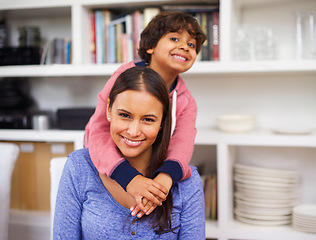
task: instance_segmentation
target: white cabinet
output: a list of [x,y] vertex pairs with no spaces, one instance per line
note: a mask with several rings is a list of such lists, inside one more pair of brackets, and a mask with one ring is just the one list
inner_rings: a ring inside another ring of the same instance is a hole
[[[207,237],[221,240],[236,239],[294,239],[315,239],[316,235],[294,231],[290,226],[272,227],[253,226],[235,221],[233,214],[233,192],[232,169],[234,163],[257,163],[272,167],[281,162],[285,167],[298,169],[302,176],[302,202],[316,202],[316,192],[314,188],[316,164],[316,138],[315,131],[308,135],[277,135],[272,133],[271,129],[286,125],[298,127],[310,127],[316,129],[316,59],[295,60],[295,20],[292,13],[296,11],[309,12],[316,9],[316,1],[310,0],[220,0],[220,62],[198,62],[183,76],[198,105],[196,148],[194,161],[212,161],[211,166],[217,167],[218,179],[218,221],[207,221],[206,230]],[[164,1],[154,0],[146,1],[70,0],[68,1],[23,1],[5,2],[0,4],[0,16],[6,15],[10,33],[10,42],[14,44],[17,37],[16,27],[23,23],[39,25],[44,36],[49,39],[59,35],[71,38],[73,63],[69,65],[29,66],[0,66],[0,77],[16,77],[25,76],[31,78],[32,92],[42,109],[84,105],[95,106],[97,93],[101,90],[106,80],[119,65],[115,64],[107,64],[93,65],[89,64],[89,10],[99,8],[126,7],[126,2],[131,7],[158,5],[166,3],[177,3],[182,1]],[[235,61],[234,53],[236,38],[235,33],[239,28],[247,29],[250,33],[257,27],[267,27],[273,30],[276,51],[274,60],[255,61],[253,51],[249,61]],[[228,113],[251,113],[257,116],[256,130],[246,134],[227,134],[217,131],[215,125],[216,116]],[[0,140],[60,141],[63,137],[75,142],[77,147],[81,147],[83,132],[78,132],[78,139],[73,137],[72,133],[53,130],[35,136],[32,130],[22,131],[0,130]],[[201,155],[197,151],[202,147],[205,151]],[[58,99],[51,97],[58,90]],[[200,1],[212,4],[215,1]]]

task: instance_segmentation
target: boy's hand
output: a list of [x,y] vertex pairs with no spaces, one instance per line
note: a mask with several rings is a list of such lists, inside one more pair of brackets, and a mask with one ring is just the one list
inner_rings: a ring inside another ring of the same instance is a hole
[[[145,198],[141,198],[141,205],[140,207],[137,203],[137,202],[131,207],[132,215],[133,216],[137,215],[138,218],[142,217],[144,214],[149,215],[157,206],[157,204],[156,204],[144,197]],[[168,190],[165,196],[165,199],[161,199],[160,197],[156,195],[156,199],[157,197],[161,202],[165,200],[169,192],[172,185],[172,179],[168,174],[164,173],[159,173],[154,180],[155,182],[159,183],[165,187]],[[142,205],[144,208],[144,210],[143,211],[141,207]]]
[[137,206],[138,206],[140,211],[144,212],[144,213],[148,211],[149,207],[149,206],[145,207],[147,203],[143,202],[144,198],[157,205],[160,206],[164,200],[165,200],[168,193],[168,191],[164,186],[157,182],[151,179],[144,177],[140,175],[138,175],[132,179],[128,185],[127,184],[126,191],[135,199]]

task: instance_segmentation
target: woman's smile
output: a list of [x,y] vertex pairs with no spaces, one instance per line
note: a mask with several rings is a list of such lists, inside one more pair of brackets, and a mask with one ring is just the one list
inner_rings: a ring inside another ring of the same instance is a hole
[[129,139],[123,136],[121,136],[125,144],[131,147],[137,147],[141,145],[144,140],[135,140]]

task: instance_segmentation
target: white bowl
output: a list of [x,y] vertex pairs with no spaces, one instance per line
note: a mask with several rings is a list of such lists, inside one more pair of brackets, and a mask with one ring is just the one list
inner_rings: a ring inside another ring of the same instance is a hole
[[232,133],[242,133],[251,131],[254,127],[256,120],[255,116],[253,115],[244,115],[236,114],[234,115],[223,115],[216,118],[217,127],[222,131]]

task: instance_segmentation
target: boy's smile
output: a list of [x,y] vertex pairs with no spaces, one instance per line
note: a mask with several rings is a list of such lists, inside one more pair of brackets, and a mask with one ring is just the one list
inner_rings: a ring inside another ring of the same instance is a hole
[[190,69],[196,59],[197,54],[196,51],[196,40],[185,30],[178,32],[170,32],[166,34],[160,39],[155,47],[146,51],[151,55],[151,61],[149,67],[159,73],[166,82],[168,86],[172,84],[177,75],[181,73],[185,72]]

